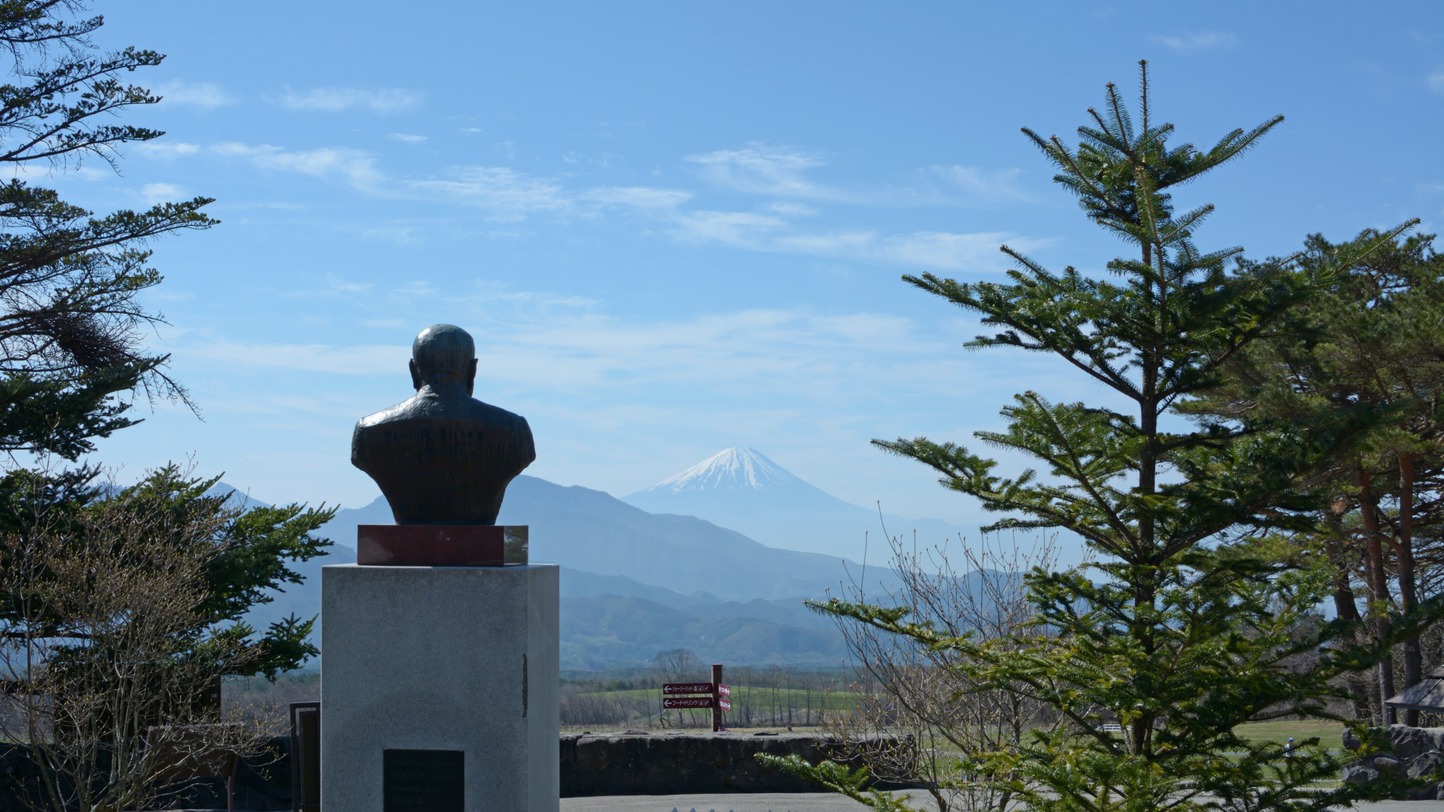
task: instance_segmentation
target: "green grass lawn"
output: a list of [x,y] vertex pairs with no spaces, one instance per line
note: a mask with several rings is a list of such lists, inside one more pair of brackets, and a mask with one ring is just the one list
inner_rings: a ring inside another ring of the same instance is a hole
[[1248,723],[1238,728],[1239,737],[1255,743],[1271,741],[1281,743],[1292,737],[1299,743],[1316,736],[1322,745],[1331,749],[1342,748],[1342,739],[1343,725],[1337,722],[1309,719],[1311,720],[1280,720]]

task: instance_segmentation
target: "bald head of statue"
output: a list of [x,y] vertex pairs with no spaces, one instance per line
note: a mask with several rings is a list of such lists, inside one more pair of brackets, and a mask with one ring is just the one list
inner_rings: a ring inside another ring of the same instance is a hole
[[508,483],[535,459],[534,442],[525,418],[472,398],[477,364],[472,336],[456,325],[436,324],[425,329],[413,340],[410,373],[416,396],[360,420],[353,431],[352,463],[374,479],[391,507],[397,524],[466,525],[494,525]]
[[469,333],[457,326],[448,324],[437,324],[426,328],[417,335],[412,344],[412,358],[409,364],[413,388],[420,390],[425,386],[439,387],[462,386],[468,396],[472,395],[476,371],[475,344]]

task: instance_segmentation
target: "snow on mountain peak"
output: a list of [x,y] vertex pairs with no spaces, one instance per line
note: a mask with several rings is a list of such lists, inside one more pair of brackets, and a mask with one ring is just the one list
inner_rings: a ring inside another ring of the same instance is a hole
[[760,490],[787,483],[802,482],[799,478],[784,469],[754,449],[741,447],[735,447],[724,450],[646,490],[653,492],[706,491],[711,490]]

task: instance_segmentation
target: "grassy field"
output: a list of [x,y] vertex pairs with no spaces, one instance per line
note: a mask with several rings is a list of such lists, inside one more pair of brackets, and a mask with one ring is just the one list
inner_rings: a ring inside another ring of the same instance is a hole
[[1316,736],[1322,745],[1332,748],[1341,748],[1343,726],[1336,722],[1320,720],[1277,720],[1273,721],[1248,723],[1237,730],[1242,738],[1255,743],[1271,741],[1281,743],[1292,737],[1299,743]]
[[[813,707],[836,711],[850,709],[856,700],[856,693],[849,691],[810,691],[799,689],[756,687],[733,685],[731,696],[734,706],[743,702],[790,705],[795,708],[802,707],[810,702]],[[655,701],[659,703],[662,697],[661,688],[647,688],[586,692],[588,696],[606,697],[623,701]]]

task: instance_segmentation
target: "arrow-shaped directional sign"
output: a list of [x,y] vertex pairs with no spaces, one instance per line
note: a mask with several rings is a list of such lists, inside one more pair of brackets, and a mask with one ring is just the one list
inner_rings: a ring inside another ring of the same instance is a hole
[[700,682],[696,683],[663,683],[663,695],[694,694],[711,694],[713,690],[713,683],[707,682]]
[[664,708],[669,709],[692,708],[710,708],[714,706],[714,701],[713,697],[707,696],[701,696],[697,697],[672,697],[664,698],[662,704]]

